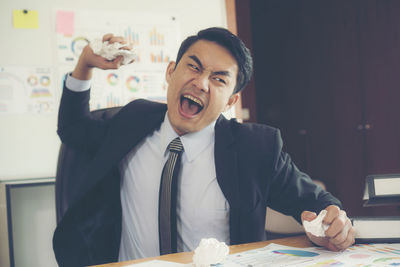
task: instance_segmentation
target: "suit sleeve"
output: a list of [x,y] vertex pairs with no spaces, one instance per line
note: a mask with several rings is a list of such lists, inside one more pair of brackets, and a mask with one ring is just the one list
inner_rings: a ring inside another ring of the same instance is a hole
[[81,151],[91,152],[97,149],[105,135],[108,126],[108,122],[103,120],[96,120],[92,118],[89,108],[90,90],[79,92],[75,92],[68,89],[64,82],[64,86],[59,109],[58,120],[58,127],[57,132],[62,142]]
[[314,184],[309,176],[298,169],[288,154],[282,151],[283,142],[282,141],[279,130],[277,130],[275,136],[275,142],[273,154],[273,177],[271,183],[267,201],[269,206],[274,209],[288,215],[292,215],[297,221],[301,222],[301,213],[305,210],[313,211],[317,213],[321,210],[330,205],[336,205],[341,207],[341,202],[328,192],[323,190],[320,186]]

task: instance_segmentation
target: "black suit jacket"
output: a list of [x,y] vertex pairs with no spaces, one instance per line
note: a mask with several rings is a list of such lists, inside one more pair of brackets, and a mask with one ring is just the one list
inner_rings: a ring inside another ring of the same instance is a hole
[[[64,89],[60,106],[58,132],[62,142],[88,153],[92,158],[76,187],[75,200],[58,225],[54,234],[53,243],[56,258],[60,266],[77,266],[118,261],[121,230],[120,179],[117,165],[125,155],[149,134],[160,127],[166,113],[166,105],[143,100],[135,100],[124,107],[112,119],[105,121],[91,119],[88,104],[90,91],[77,93]],[[215,124],[215,161],[217,181],[230,206],[230,214],[229,223],[231,244],[237,244],[265,240],[265,221],[267,205],[274,209],[293,216],[300,221],[300,215],[303,210],[319,211],[332,204],[341,206],[340,202],[329,193],[316,186],[307,175],[299,171],[287,154],[282,151],[282,141],[278,130],[264,125],[239,123],[235,120],[227,120],[221,115]]]

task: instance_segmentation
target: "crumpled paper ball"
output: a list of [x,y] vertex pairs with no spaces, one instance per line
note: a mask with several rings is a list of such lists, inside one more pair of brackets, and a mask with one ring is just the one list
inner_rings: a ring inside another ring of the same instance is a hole
[[329,227],[329,225],[323,223],[323,219],[325,218],[327,212],[326,210],[322,210],[319,214],[314,220],[310,221],[303,221],[303,225],[305,229],[305,231],[310,233],[314,235],[315,236],[321,237],[325,237],[325,232]]
[[195,249],[193,259],[193,264],[197,267],[208,267],[212,264],[222,263],[226,257],[229,253],[229,248],[224,242],[220,242],[214,238],[210,238],[206,239],[201,239],[199,246]]
[[136,57],[135,53],[131,50],[119,49],[124,46],[126,46],[122,44],[117,42],[111,44],[110,45],[108,41],[103,42],[99,39],[96,39],[90,43],[90,46],[95,54],[99,55],[107,59],[108,60],[112,60],[121,55],[123,56],[123,60],[120,64],[125,65],[136,59]]

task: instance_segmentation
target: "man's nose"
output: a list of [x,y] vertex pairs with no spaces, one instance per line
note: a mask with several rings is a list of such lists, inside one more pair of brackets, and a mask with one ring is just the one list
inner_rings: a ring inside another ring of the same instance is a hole
[[208,92],[209,90],[209,75],[205,72],[203,73],[202,73],[197,76],[196,77],[193,82],[196,87],[201,90],[205,92]]

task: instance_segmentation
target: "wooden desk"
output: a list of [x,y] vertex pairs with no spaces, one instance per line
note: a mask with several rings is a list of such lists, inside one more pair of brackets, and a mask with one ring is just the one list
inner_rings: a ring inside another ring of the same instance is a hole
[[[304,234],[299,236],[279,239],[259,242],[237,245],[230,246],[230,254],[236,253],[244,251],[258,248],[263,247],[271,243],[273,243],[290,246],[297,247],[308,247],[312,246],[312,245],[308,238]],[[180,263],[192,263],[193,252],[181,252],[183,253],[170,254],[161,256],[142,259],[135,260],[116,263],[113,263],[101,265],[97,265],[97,267],[121,267],[136,263],[138,263],[156,259],[161,260],[170,261]]]

